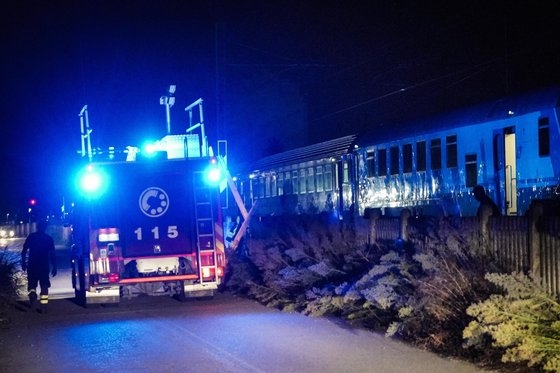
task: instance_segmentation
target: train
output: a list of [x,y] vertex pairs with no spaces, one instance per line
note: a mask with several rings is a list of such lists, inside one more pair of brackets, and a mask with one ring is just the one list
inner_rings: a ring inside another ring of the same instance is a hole
[[375,209],[386,216],[398,216],[405,208],[415,215],[476,216],[479,203],[473,196],[473,188],[480,184],[498,207],[502,215],[513,216],[526,214],[532,201],[538,200],[559,202],[560,196],[560,129],[558,113],[560,102],[560,86],[553,86],[526,93],[499,98],[445,113],[415,120],[372,127],[368,130],[265,157],[253,163],[249,169],[238,177],[239,188],[247,205],[255,205],[255,215],[304,214],[324,213],[337,218],[358,215],[365,216]]

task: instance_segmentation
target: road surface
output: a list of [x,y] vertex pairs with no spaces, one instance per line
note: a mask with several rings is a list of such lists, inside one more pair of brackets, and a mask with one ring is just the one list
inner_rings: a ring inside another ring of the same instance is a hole
[[[473,365],[460,361],[443,358],[371,332],[351,328],[336,320],[307,317],[297,313],[289,313],[267,308],[255,302],[225,294],[217,294],[213,300],[189,300],[181,303],[167,296],[153,297],[143,296],[122,300],[120,306],[83,308],[72,302],[69,272],[59,261],[59,274],[53,281],[49,313],[45,315],[29,311],[26,302],[21,301],[10,312],[11,323],[8,328],[0,329],[0,372],[244,372],[310,372],[450,373],[469,373],[483,371]],[[62,249],[56,252],[61,261],[67,253]]]
[[51,301],[49,313],[45,315],[26,311],[25,305],[19,305],[19,313],[9,328],[0,330],[0,371],[5,372],[263,372],[368,372],[469,373],[483,371],[470,364],[439,357],[369,331],[353,329],[333,320],[307,317],[297,313],[289,313],[267,308],[254,302],[219,293],[213,300],[192,300],[182,303],[165,296],[126,299],[117,307],[82,308],[69,300],[60,299]]

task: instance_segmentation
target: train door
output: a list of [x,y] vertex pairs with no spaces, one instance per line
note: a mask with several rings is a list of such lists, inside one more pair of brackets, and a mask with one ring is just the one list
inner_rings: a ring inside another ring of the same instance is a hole
[[517,201],[516,158],[516,136],[513,126],[504,132],[505,167],[505,182],[506,204],[506,215],[517,215]]
[[352,175],[352,168],[351,159],[344,158],[336,164],[337,172],[336,176],[338,191],[338,207],[340,212],[349,211],[353,206],[353,195],[351,179]]
[[507,127],[494,134],[494,162],[497,181],[497,185],[503,185],[503,190],[497,188],[500,192],[500,201],[499,205],[505,206],[506,215],[517,215],[517,181],[516,177],[517,173],[516,168],[516,140],[515,127]]

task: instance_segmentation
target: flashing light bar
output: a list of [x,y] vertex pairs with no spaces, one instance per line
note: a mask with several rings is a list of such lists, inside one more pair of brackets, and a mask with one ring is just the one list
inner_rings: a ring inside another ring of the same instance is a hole
[[90,164],[86,168],[82,170],[77,179],[77,187],[85,196],[90,197],[97,197],[104,193],[107,189],[109,181],[109,177],[101,168],[97,168]]

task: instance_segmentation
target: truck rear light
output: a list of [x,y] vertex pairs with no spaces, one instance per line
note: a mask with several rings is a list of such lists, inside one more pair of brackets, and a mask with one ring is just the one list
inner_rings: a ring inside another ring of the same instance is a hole
[[94,283],[98,284],[117,283],[118,283],[120,279],[120,275],[117,273],[110,273],[106,274],[102,274],[98,275],[98,281],[94,281]]
[[208,267],[203,267],[202,270],[202,276],[205,277],[210,277],[210,268]]
[[108,242],[116,242],[120,240],[120,236],[117,228],[100,228],[98,231],[98,241],[103,243]]
[[120,279],[120,275],[117,273],[112,273],[108,274],[108,279],[110,283],[118,283]]

